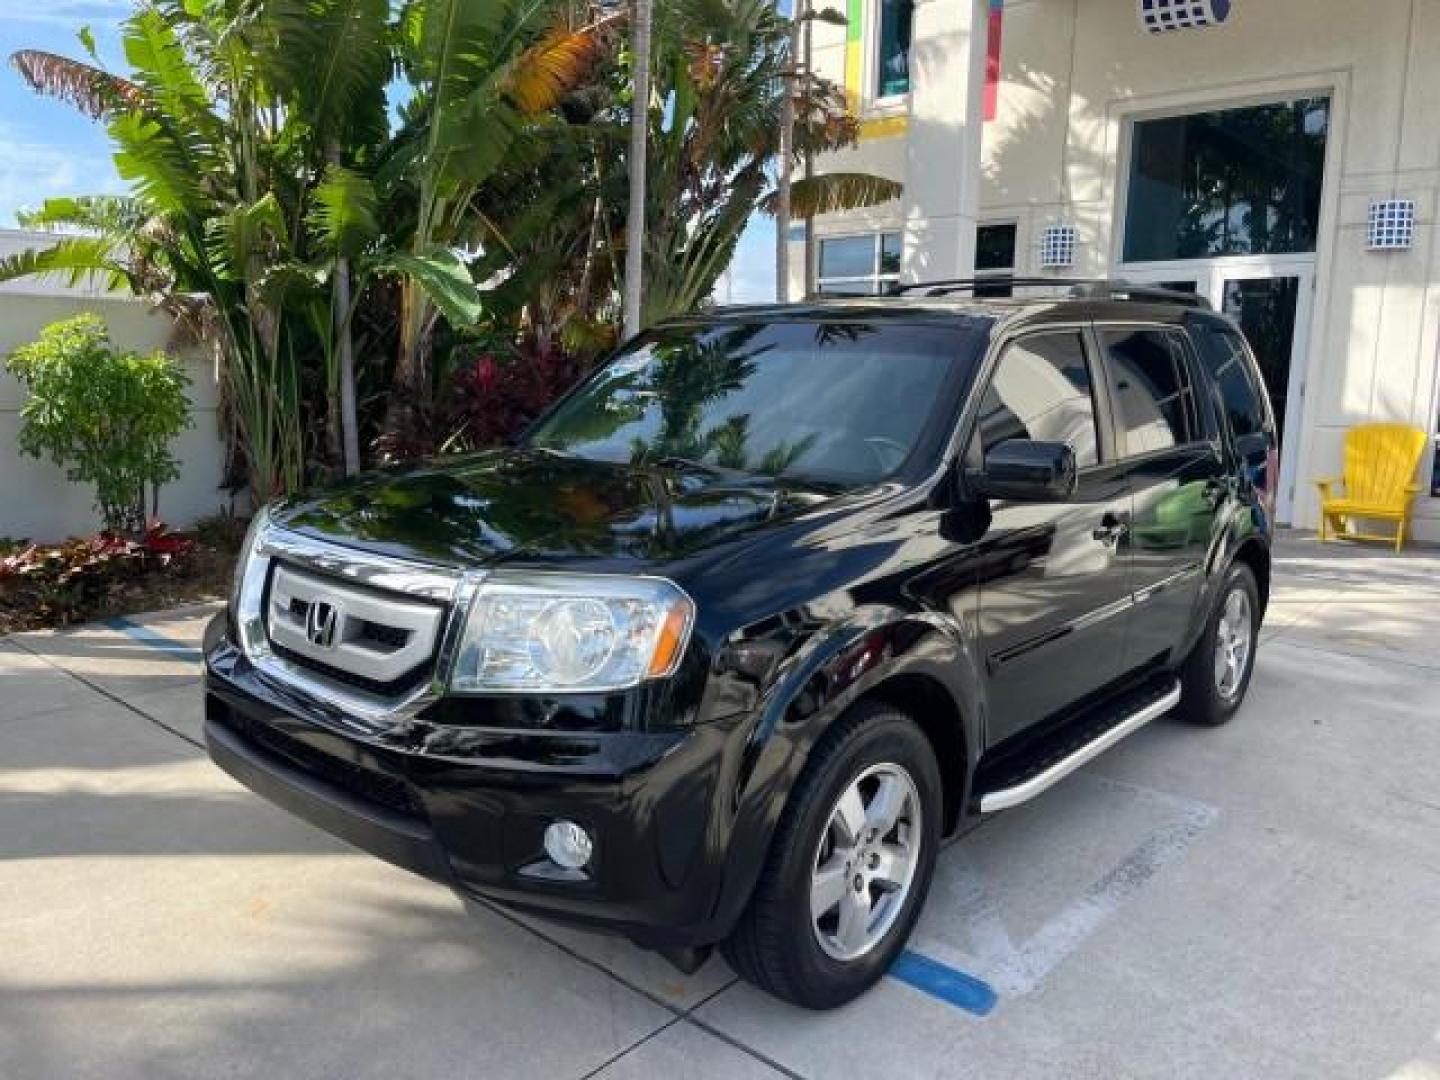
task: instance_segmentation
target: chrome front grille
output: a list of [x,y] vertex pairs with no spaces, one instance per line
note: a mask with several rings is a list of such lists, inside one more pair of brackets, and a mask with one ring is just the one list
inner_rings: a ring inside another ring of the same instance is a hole
[[336,672],[363,680],[363,686],[398,686],[430,663],[436,653],[445,613],[443,606],[385,593],[330,577],[308,573],[279,562],[272,571],[267,612],[267,633],[272,645],[301,663],[312,663],[324,672]]
[[446,677],[469,604],[484,573],[429,565],[327,542],[277,528],[261,511],[242,560],[232,609],[239,645],[253,665],[265,675],[339,711],[337,719],[366,733],[380,733],[403,723],[436,695],[438,683]]

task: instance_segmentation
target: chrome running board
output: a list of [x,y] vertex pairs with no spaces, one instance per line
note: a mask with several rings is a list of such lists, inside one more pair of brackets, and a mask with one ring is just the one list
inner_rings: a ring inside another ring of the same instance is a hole
[[980,799],[980,813],[991,813],[1018,806],[1036,797],[1082,766],[1107,750],[1154,719],[1173,709],[1181,701],[1181,690],[1178,682],[1160,698],[1104,731],[1094,739],[1035,775],[1016,785],[986,793]]

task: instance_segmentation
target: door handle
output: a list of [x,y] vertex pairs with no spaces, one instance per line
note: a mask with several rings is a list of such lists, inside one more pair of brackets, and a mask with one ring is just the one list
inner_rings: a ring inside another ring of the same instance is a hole
[[1123,515],[1112,512],[1108,512],[1102,517],[1100,526],[1093,531],[1092,535],[1093,539],[1107,546],[1114,547],[1129,530],[1129,524],[1128,515]]

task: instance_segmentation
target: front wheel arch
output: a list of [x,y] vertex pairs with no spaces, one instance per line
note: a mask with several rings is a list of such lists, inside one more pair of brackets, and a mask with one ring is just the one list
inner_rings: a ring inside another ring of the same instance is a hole
[[[724,844],[723,865],[711,923],[717,939],[727,933],[746,907],[797,782],[820,740],[862,702],[886,704],[915,716],[942,766],[944,831],[947,835],[961,822],[971,780],[971,765],[977,758],[979,699],[971,655],[954,635],[910,622],[909,647],[841,688],[823,674],[824,670],[849,670],[844,647],[815,662],[810,679],[800,680],[785,697],[773,701],[753,722],[746,758],[730,796],[731,814]],[[902,620],[871,630],[892,635],[908,623]],[[823,702],[818,708],[793,710],[801,702]]]
[[953,834],[960,821],[961,811],[968,801],[971,773],[964,718],[958,704],[942,683],[928,675],[916,672],[899,674],[887,679],[863,696],[860,701],[876,701],[889,705],[910,716],[917,724],[930,742],[940,769],[944,793],[943,826],[945,835]]

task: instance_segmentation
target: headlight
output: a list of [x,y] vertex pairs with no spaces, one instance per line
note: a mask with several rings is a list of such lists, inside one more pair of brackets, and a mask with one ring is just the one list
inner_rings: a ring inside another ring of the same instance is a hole
[[253,657],[265,648],[262,602],[264,587],[265,564],[259,557],[259,548],[269,524],[268,508],[262,507],[254,514],[234,571],[230,601],[232,623],[242,650]]
[[628,689],[645,680],[671,675],[680,661],[694,618],[694,605],[676,585],[661,579],[539,573],[527,574],[501,572],[483,581],[474,601],[451,678],[451,689],[461,692],[595,692]]

